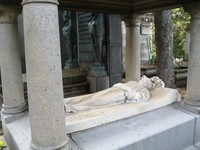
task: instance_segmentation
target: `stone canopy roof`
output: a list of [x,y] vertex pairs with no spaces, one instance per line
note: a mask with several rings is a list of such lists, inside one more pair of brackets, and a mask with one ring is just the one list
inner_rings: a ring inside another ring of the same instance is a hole
[[[89,11],[95,11],[111,13],[119,13],[121,14],[126,13],[130,13],[139,12],[137,13],[151,12],[156,10],[173,8],[175,7],[179,7],[185,4],[196,2],[200,1],[198,0],[122,0],[74,0],[58,0],[60,4],[59,7],[61,9],[70,10]],[[21,4],[22,0],[0,0],[0,4],[19,5]]]

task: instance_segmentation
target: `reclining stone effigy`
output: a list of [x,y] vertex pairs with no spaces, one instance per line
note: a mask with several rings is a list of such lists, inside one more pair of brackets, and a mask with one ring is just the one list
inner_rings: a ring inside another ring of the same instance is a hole
[[[75,97],[65,99],[66,119],[69,126],[68,128],[69,132],[73,132],[77,130],[82,130],[81,128],[85,129],[110,122],[129,117],[145,112],[161,107],[165,106],[181,99],[179,94],[178,94],[177,90],[173,89],[165,88],[165,85],[163,81],[157,77],[148,78],[144,75],[139,82],[131,81],[127,83],[119,83],[110,88],[91,94]],[[82,123],[80,129],[80,126],[76,128],[77,123]],[[90,123],[94,121],[96,123]]]

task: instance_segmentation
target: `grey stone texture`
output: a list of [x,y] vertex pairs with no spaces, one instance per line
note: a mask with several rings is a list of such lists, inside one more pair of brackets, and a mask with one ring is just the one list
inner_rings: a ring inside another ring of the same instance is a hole
[[108,34],[109,41],[108,44],[107,48],[108,47],[107,57],[108,59],[107,65],[109,77],[110,87],[117,83],[123,82],[122,81],[122,44],[121,19],[119,15],[115,15],[111,14],[109,15],[108,16],[108,24],[109,28],[108,32],[109,36]]
[[3,112],[6,113],[12,114],[17,113],[19,113],[27,109],[26,103],[24,99],[23,85],[22,80],[22,75],[21,62],[19,45],[18,41],[17,24],[17,16],[21,10],[17,7],[0,5],[0,12],[1,10],[0,17],[0,45],[1,49],[0,53],[1,73],[2,80],[3,98],[4,102],[3,103]]
[[87,78],[90,84],[90,92],[93,92],[91,93],[103,90],[109,88],[109,77],[107,76],[99,77],[91,76],[87,76]]
[[200,55],[199,51],[200,43],[200,27],[199,29],[200,23],[200,17],[199,19],[200,13],[200,3],[195,3],[197,4],[190,4],[192,5],[185,6],[186,11],[188,11],[192,17],[190,25],[190,35],[192,35],[190,38],[190,50],[188,66],[188,70],[187,87],[186,98],[185,103],[186,105],[185,106],[186,108],[193,107],[194,105],[193,111],[197,110],[198,113],[200,113],[200,86],[199,82],[200,82],[199,78],[200,68]]
[[175,150],[192,149],[196,147],[193,144],[194,131],[196,130],[195,125],[195,118],[194,116],[182,111],[176,104],[174,104],[158,109],[139,115],[111,123],[98,127],[87,130],[81,132],[73,133],[71,137],[76,143],[80,148],[90,150],[88,149],[103,150],[113,150],[117,149],[130,150]]
[[58,17],[58,11],[57,0],[44,0],[40,1],[36,0],[24,0],[22,4],[23,4],[24,37],[25,41],[25,49],[27,73],[28,99],[29,97],[29,110],[32,141],[31,142],[31,147],[34,149],[60,149],[65,146],[68,142],[68,138],[65,132],[65,118],[63,98],[62,74],[61,69],[60,42],[59,28]]
[[139,81],[140,79],[140,43],[141,39],[140,32],[140,24],[141,24],[140,20],[139,15],[131,15],[129,16],[125,16],[124,19],[126,26],[126,63],[126,75],[125,80],[127,81],[131,81],[131,80],[135,81]]
[[[196,150],[200,149],[199,144],[200,140],[199,135],[199,115],[196,115],[179,107],[179,104],[175,103],[174,104],[167,106],[145,113],[128,118],[124,119],[104,125],[86,130],[74,133],[69,134],[70,139],[69,148],[73,150],[81,149],[90,150],[115,150],[119,149],[128,150],[190,150]],[[9,141],[9,145],[11,143],[10,149],[14,148],[14,150],[27,150],[30,148],[29,144],[31,140],[30,127],[29,117],[27,113],[25,113],[15,117],[15,119],[10,119],[9,116],[4,114],[5,121],[6,119],[6,125],[4,121],[4,126],[6,129]]]

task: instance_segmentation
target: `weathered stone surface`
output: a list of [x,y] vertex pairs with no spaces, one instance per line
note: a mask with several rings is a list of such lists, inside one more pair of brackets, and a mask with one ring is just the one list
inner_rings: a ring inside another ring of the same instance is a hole
[[109,38],[107,56],[108,56],[107,65],[109,77],[110,87],[117,83],[123,82],[122,81],[122,42],[121,25],[121,19],[119,15],[115,15],[112,14],[108,15],[109,34],[108,36]]
[[194,127],[195,121],[195,117],[181,110],[175,105],[170,105],[168,106],[154,110],[150,112],[142,114],[132,117],[118,121],[107,124],[102,126],[83,131],[77,132],[72,134],[72,139],[76,142],[79,147],[83,149],[108,150],[112,149],[115,150],[119,149],[132,150],[134,149],[139,150],[171,150],[169,149],[180,150],[187,149],[193,150],[192,147],[194,148],[193,142],[194,132],[196,130]]
[[26,51],[27,82],[28,90],[29,106],[30,122],[32,139],[31,143],[31,147],[35,149],[60,149],[66,145],[68,141],[68,139],[65,133],[65,128],[63,96],[62,76],[61,67],[60,44],[59,32],[58,15],[58,11],[57,0],[44,0],[40,1],[36,0],[24,0],[23,3],[23,10],[24,32],[25,45]]
[[[199,127],[198,129],[199,116],[192,113],[188,112],[183,109],[179,108],[177,104],[173,104],[168,106],[145,113],[136,116],[106,124],[101,126],[78,132],[71,134],[70,147],[72,149],[93,149],[98,150],[106,149],[104,150],[117,149],[133,149],[142,150],[146,149],[153,150],[167,150],[171,149],[180,150],[197,150],[198,145],[199,141]],[[9,144],[12,143],[10,149],[21,150],[25,150],[29,149],[29,144],[31,140],[29,116],[25,114],[15,120],[8,119],[9,121],[6,126],[7,133],[9,133]],[[75,141],[76,143],[72,142]]]
[[200,12],[200,3],[198,3],[194,5],[190,5],[185,7],[188,12],[189,12],[191,16],[190,33],[191,37],[190,38],[190,50],[188,66],[187,88],[186,97],[186,102],[185,100],[186,106],[187,109],[187,105],[191,105],[188,107],[193,107],[191,106],[197,107],[193,109],[198,109],[198,113],[200,113],[200,87],[199,82],[200,82],[199,78],[200,68],[200,55],[199,51],[200,43],[200,20],[199,16]]
[[[78,105],[74,104],[74,109],[75,107],[78,109],[82,109],[85,111],[78,111],[74,113],[70,113],[66,115],[66,119],[67,133],[69,133],[79,131],[111,122],[122,119],[130,117],[136,115],[159,108],[180,100],[180,97],[176,90],[172,89],[164,88],[157,88],[151,91],[151,97],[149,101],[137,102],[133,102],[127,101],[127,103],[123,102],[120,103],[120,91],[114,95],[112,95],[113,91],[111,91],[112,93],[111,94],[107,93],[108,97],[106,97],[106,93],[105,92],[102,96],[100,95],[96,95],[96,100],[95,98],[95,94],[93,98],[92,95],[88,95],[65,99],[66,111],[68,112],[70,111],[66,109],[71,109],[72,109],[73,105],[73,101],[75,102],[74,103],[78,102],[78,100],[82,99]],[[101,107],[101,100],[103,104],[104,99],[101,97],[105,97],[105,99],[114,103],[118,100],[118,104],[113,104],[115,105],[110,104],[106,106],[107,105]],[[83,105],[86,103],[90,104],[88,105]],[[84,104],[84,99],[86,102]],[[70,107],[70,102],[71,104],[71,108]],[[115,96],[114,100],[113,96]],[[143,91],[144,93],[144,90],[140,90]]]
[[1,49],[0,53],[1,71],[2,82],[3,94],[4,103],[3,106],[3,112],[6,113],[18,113],[24,111],[27,107],[24,98],[23,87],[22,78],[21,73],[22,75],[21,63],[20,52],[18,40],[17,25],[17,16],[19,12],[19,8],[17,7],[0,5],[0,40],[0,45]]
[[88,76],[87,78],[90,84],[90,92],[93,92],[91,93],[95,92],[105,89],[109,88],[109,77],[107,76],[100,77]]
[[126,68],[126,75],[125,80],[127,81],[131,81],[131,80],[135,81],[139,81],[140,79],[140,74],[141,76],[140,69],[140,38],[141,40],[140,33],[140,20],[138,15],[133,15],[135,16],[131,16],[125,17],[126,31]]

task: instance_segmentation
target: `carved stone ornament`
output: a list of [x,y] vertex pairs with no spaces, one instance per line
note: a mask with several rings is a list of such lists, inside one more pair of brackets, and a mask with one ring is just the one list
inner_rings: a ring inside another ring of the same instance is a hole
[[132,15],[134,14],[127,14],[129,15],[124,15],[123,14],[122,19],[125,23],[126,27],[136,26],[140,26],[141,22],[141,15],[136,14]]

